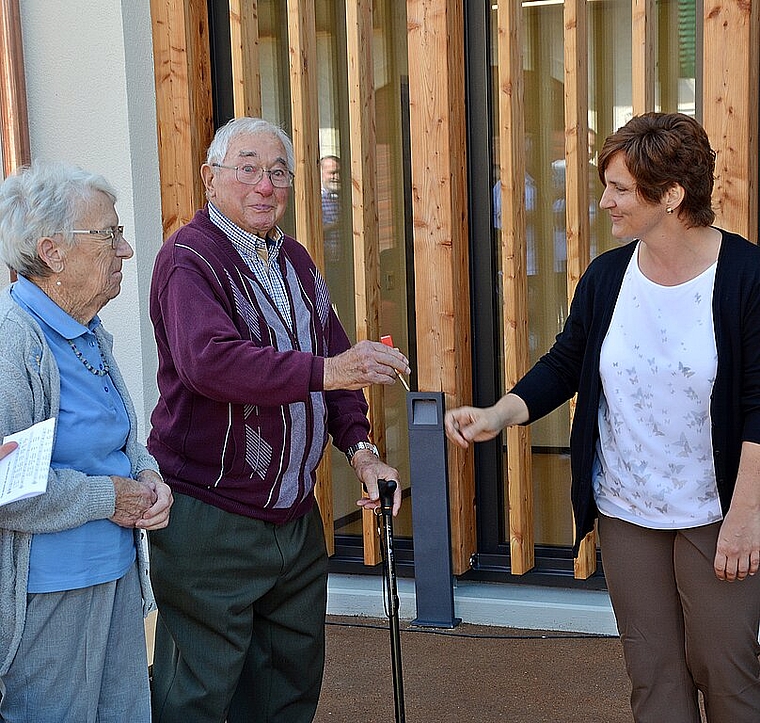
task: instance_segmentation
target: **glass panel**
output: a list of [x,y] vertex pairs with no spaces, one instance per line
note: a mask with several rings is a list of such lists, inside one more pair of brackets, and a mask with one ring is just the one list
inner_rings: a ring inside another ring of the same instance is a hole
[[[407,291],[406,252],[404,213],[401,92],[406,76],[405,18],[396,3],[379,0],[374,6],[373,38],[377,144],[376,150],[380,262],[380,334],[391,334],[396,346],[409,354],[408,304],[414,303]],[[342,182],[350,176],[350,156],[344,0],[319,0],[316,5],[319,118],[319,153],[322,182],[325,271],[334,306],[352,341],[356,341],[355,286],[350,185]],[[400,383],[384,390],[386,446],[386,460],[399,469],[403,489],[409,490],[409,473],[405,391]],[[361,535],[361,513],[354,503],[361,492],[355,476],[340,452],[331,447],[334,503],[335,533]],[[408,498],[399,517],[394,523],[394,532],[400,536],[411,536],[411,506]]]
[[657,109],[666,112],[680,112],[694,117],[697,107],[697,62],[701,55],[697,51],[696,4],[694,0],[659,0],[657,11],[658,40],[657,49]]
[[[567,316],[567,295],[564,184],[564,99],[563,9],[561,4],[542,3],[523,3],[523,20],[524,25],[525,179],[529,356],[531,365],[549,348]],[[569,500],[569,465],[566,451],[569,433],[569,411],[566,405],[531,426],[536,527],[536,544],[571,544],[572,536]],[[497,183],[494,195],[494,224],[495,244],[501,231],[499,188]],[[503,526],[508,531],[508,497],[504,495]],[[497,27],[495,11],[491,25],[491,41],[495,48]],[[497,89],[497,67],[492,65],[493,91]],[[495,156],[495,173],[498,179],[498,156]],[[494,114],[498,115],[498,106],[494,102]],[[493,128],[500,127],[496,116]],[[498,138],[494,147],[498,152]]]
[[[374,79],[375,87],[376,151],[380,263],[380,334],[390,334],[394,342],[409,358],[411,368],[415,367],[413,336],[416,330],[410,327],[410,310],[414,310],[413,266],[408,256],[412,248],[411,238],[407,238],[404,188],[406,168],[404,134],[408,135],[407,106],[404,100],[407,96],[408,83],[405,4],[396,0],[375,0],[373,14]],[[411,537],[411,491],[409,469],[409,455],[405,389],[399,382],[391,387],[386,387],[384,397],[387,462],[399,470],[406,500],[393,530],[400,536]]]
[[341,0],[319,0],[316,7],[317,29],[317,60],[319,116],[319,159],[321,182],[325,274],[334,307],[352,342],[356,342],[356,324],[354,302],[354,267],[350,185],[342,186],[343,172],[350,178],[350,143],[341,144],[341,139],[348,139],[348,113],[345,22],[345,6]]
[[[563,3],[559,0],[527,0],[522,3],[524,31],[525,177],[529,350],[531,365],[550,347],[567,316],[564,126],[564,40]],[[603,139],[632,116],[631,7],[629,0],[594,0],[588,4],[589,40],[589,190],[590,250],[592,258],[616,244],[610,233],[608,218],[597,206],[603,190],[596,167],[596,156]],[[536,544],[567,545],[572,543],[572,519],[569,502],[570,473],[568,447],[569,411],[567,404],[531,426]],[[695,0],[660,0],[657,6],[658,45],[657,90],[658,109],[694,114],[697,101],[698,50]],[[492,97],[497,98],[496,5],[492,3],[491,34]],[[494,244],[500,244],[500,196],[498,182],[494,187]],[[498,137],[494,138],[494,180],[498,180]],[[503,506],[503,529],[508,531],[508,500],[505,494]],[[498,104],[493,103],[493,128],[498,128]]]

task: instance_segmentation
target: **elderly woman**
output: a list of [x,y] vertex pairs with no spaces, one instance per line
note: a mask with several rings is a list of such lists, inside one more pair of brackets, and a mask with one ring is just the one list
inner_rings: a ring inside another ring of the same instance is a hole
[[137,440],[136,415],[112,354],[112,342],[96,313],[120,292],[122,261],[133,256],[115,210],[115,193],[104,178],[73,167],[49,164],[34,166],[6,179],[0,187],[0,257],[19,277],[0,297],[0,378],[4,387],[0,400],[0,438],[53,416],[57,420],[47,491],[43,495],[0,506],[0,721],[150,721],[150,706],[143,615],[154,605],[149,583],[145,530],[165,527],[172,499],[154,460]]
[[530,423],[578,393],[571,440],[572,495],[578,541],[598,522],[605,573],[632,685],[632,706],[636,722],[699,723],[698,691],[702,692],[709,723],[757,723],[760,719],[760,670],[758,640],[760,616],[760,434],[760,249],[740,236],[714,227],[711,203],[715,157],[703,128],[687,115],[654,113],[636,117],[607,139],[599,157],[599,171],[605,187],[600,206],[610,213],[614,237],[634,240],[595,259],[579,282],[568,321],[552,348],[511,391],[491,407],[454,409],[446,416],[446,434],[461,446],[494,437],[504,426]]

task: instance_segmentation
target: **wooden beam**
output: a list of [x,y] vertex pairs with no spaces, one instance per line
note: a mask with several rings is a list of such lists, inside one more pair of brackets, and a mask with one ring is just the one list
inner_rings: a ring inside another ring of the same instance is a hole
[[296,164],[294,187],[295,215],[297,236],[306,247],[320,268],[324,269],[320,184],[318,164],[318,137],[317,62],[314,0],[288,0],[288,22],[292,123],[292,136]]
[[197,209],[205,203],[205,196],[199,170],[214,132],[213,118],[207,8],[205,0],[177,0],[173,3],[162,0],[151,0],[157,115],[158,145],[163,227],[165,237],[190,220]]
[[[464,24],[462,4],[459,0],[407,0],[407,35],[410,105],[412,210],[414,234],[418,384],[420,391],[444,391],[448,408],[471,402],[472,379],[467,211],[464,61]],[[476,551],[473,457],[454,445],[448,445],[449,488],[451,512],[453,572],[458,575],[469,569],[471,555]]]
[[[307,249],[319,268],[324,271],[323,236],[320,185],[318,162],[318,135],[317,62],[314,0],[288,0],[287,7],[292,120],[292,135],[295,157],[295,172],[294,191],[296,236]],[[319,467],[317,487],[315,493],[322,516],[328,553],[333,555],[334,549],[333,498],[331,477],[330,456],[326,454]]]
[[22,32],[18,0],[1,0],[0,5],[0,140],[2,144],[3,174],[5,178],[20,167],[31,163],[31,157],[24,66]]
[[[568,301],[572,300],[578,281],[588,265],[590,258],[589,177],[588,76],[588,40],[586,0],[564,0],[564,71],[566,189],[566,224]],[[578,556],[574,562],[574,574],[576,578],[587,579],[596,571],[596,535],[590,534],[582,541]],[[570,404],[571,424],[575,407]]]
[[[377,205],[376,166],[376,141],[373,42],[372,0],[346,0],[347,61],[351,158],[351,177],[356,328],[356,340],[369,339],[379,340],[380,334],[379,223]],[[384,390],[379,384],[367,388],[373,439],[384,459],[386,452]],[[368,565],[376,565],[380,560],[380,543],[375,515],[370,511],[363,511],[364,562]]]
[[703,123],[713,147],[717,152],[715,185],[713,203],[717,216],[716,224],[758,242],[758,112],[760,88],[760,3],[740,0],[707,0],[704,5],[703,62]]
[[588,38],[586,14],[586,0],[566,0],[564,7],[564,71],[566,188],[566,228],[568,299],[571,300],[580,277],[588,266],[590,258],[589,179],[588,71]]
[[[525,153],[522,7],[519,0],[498,3],[497,16],[499,152],[502,215],[501,234],[501,261],[504,288],[503,331],[503,349],[505,385],[509,390],[529,369],[525,184]],[[511,568],[512,574],[521,575],[534,566],[534,535],[532,465],[529,427],[519,426],[506,430]]]
[[258,4],[257,0],[229,0],[233,100],[235,116],[260,117],[262,111],[259,51]]
[[654,27],[656,16],[655,4],[654,0],[632,0],[632,78],[633,114],[637,115],[653,111],[655,103],[655,81],[656,75],[655,32]]

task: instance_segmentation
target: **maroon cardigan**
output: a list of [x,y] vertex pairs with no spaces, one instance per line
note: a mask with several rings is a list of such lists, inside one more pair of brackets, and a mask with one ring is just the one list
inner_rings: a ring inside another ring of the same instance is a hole
[[278,259],[288,292],[295,329],[290,330],[268,295],[221,230],[212,223],[205,208],[167,240],[157,256],[151,285],[150,312],[158,348],[159,365],[157,378],[160,397],[151,419],[153,426],[147,443],[172,489],[234,513],[280,524],[304,515],[312,508],[315,472],[330,436],[341,451],[368,437],[367,405],[362,391],[323,391],[324,357],[342,353],[351,343],[331,307],[327,285],[303,246],[286,235]]

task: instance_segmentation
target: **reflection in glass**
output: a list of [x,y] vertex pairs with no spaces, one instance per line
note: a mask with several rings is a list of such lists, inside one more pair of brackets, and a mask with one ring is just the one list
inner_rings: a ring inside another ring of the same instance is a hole
[[[402,137],[401,132],[401,88],[406,76],[405,18],[397,3],[379,1],[374,4],[373,38],[376,133],[375,157],[380,264],[380,334],[390,334],[398,347],[409,355],[407,308],[414,300],[407,298],[406,246],[404,218]],[[345,19],[345,3],[341,0],[319,0],[316,8],[319,99],[319,158],[322,194],[325,273],[334,306],[352,341],[356,340],[354,256],[350,185],[350,157]],[[411,536],[411,511],[405,389],[398,383],[384,389],[386,461],[400,471],[402,487],[406,492],[402,513],[394,523],[396,536]],[[355,503],[360,490],[356,478],[342,454],[331,448],[335,533],[361,535],[361,514]]]
[[[563,3],[522,2],[524,35],[525,189],[528,305],[529,355],[531,365],[548,349],[567,318],[566,245],[564,127],[564,38]],[[588,6],[589,69],[588,150],[589,187],[590,255],[591,259],[616,244],[610,233],[608,217],[598,206],[602,191],[596,167],[596,155],[607,135],[628,121],[632,114],[631,3],[626,0],[589,1]],[[569,500],[570,475],[568,449],[570,411],[566,405],[531,426],[536,544],[567,545],[572,544],[572,524]],[[695,0],[661,0],[656,4],[658,41],[656,109],[694,114],[697,104],[698,51]],[[501,198],[498,161],[499,137],[493,137],[493,242],[498,249],[501,227]],[[494,4],[491,25],[491,97],[498,98],[496,38],[497,26]],[[508,497],[503,494],[502,527],[508,534]],[[498,103],[493,103],[492,128],[499,128]]]

